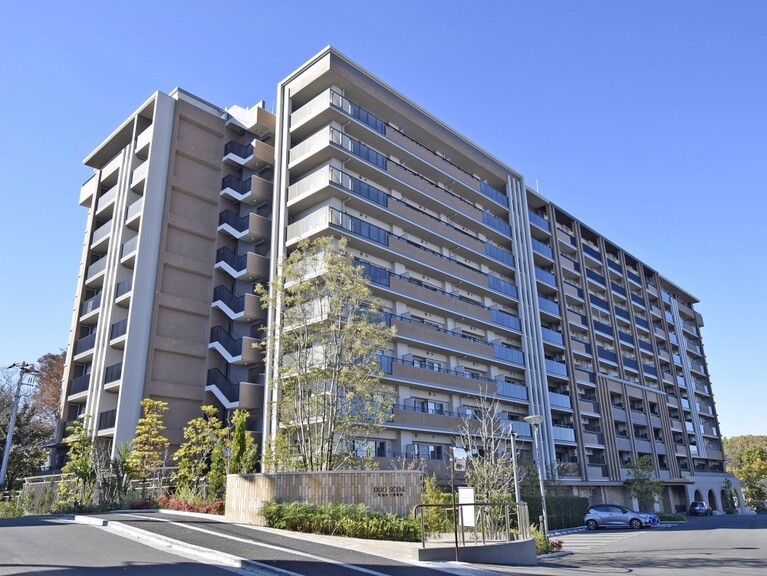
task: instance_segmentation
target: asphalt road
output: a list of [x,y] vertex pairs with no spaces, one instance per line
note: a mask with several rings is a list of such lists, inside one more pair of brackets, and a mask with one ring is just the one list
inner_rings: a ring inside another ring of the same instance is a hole
[[92,526],[75,524],[68,521],[46,518],[30,517],[15,519],[0,519],[0,575],[91,576],[113,576],[118,574],[132,576],[232,576],[231,572],[192,560],[181,558],[175,554],[158,550]]
[[[308,536],[288,535],[219,522],[212,519],[164,514],[113,514],[101,516],[109,522],[107,529],[47,518],[0,519],[0,576],[23,574],[110,576],[117,574],[216,576],[232,573],[200,562],[232,564],[232,559],[246,559],[245,568],[265,574],[324,576],[434,576],[445,574],[433,565],[418,565],[408,560],[402,544],[366,543],[360,548],[336,541],[334,546]],[[443,563],[439,568],[458,574],[478,574],[492,572],[503,574],[561,576],[605,574],[629,574],[640,576],[682,576],[767,575],[767,515],[692,517],[689,522],[636,531],[628,529],[606,529],[560,536],[571,555],[543,559],[537,567],[505,567]]]
[[690,517],[688,522],[635,531],[621,528],[603,529],[591,532],[587,531],[561,537],[565,544],[565,549],[574,551],[573,555],[544,559],[535,568],[500,569],[496,567],[484,567],[510,574],[557,576],[624,574],[635,576],[759,576],[767,574],[767,514],[700,517]]

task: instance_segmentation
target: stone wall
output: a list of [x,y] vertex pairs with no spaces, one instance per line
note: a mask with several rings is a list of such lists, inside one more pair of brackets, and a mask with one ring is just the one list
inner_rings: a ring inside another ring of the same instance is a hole
[[260,512],[263,504],[270,501],[290,502],[299,501],[315,503],[363,503],[373,510],[401,515],[410,514],[415,506],[421,503],[421,475],[419,471],[388,471],[349,471],[228,475],[226,493],[226,519],[233,522],[264,525]]

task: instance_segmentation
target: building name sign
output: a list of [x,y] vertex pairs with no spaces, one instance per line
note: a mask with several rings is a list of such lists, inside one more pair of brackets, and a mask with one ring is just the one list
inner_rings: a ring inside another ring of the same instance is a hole
[[373,494],[382,497],[401,497],[405,495],[406,489],[404,486],[373,486]]

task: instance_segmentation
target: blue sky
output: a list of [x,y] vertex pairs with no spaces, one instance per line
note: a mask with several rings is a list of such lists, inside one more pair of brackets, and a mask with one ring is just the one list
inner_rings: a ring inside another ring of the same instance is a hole
[[0,171],[3,194],[0,305],[0,364],[4,366],[67,346],[86,211],[77,205],[80,186],[90,175],[81,160],[153,92],[180,86],[217,105],[251,105],[262,99],[273,107],[277,82],[329,43],[540,186],[540,192],[699,298],[705,325],[703,334],[723,435],[766,434],[767,372],[761,368],[767,313],[763,293],[767,284],[764,231],[767,220],[767,1],[500,1],[490,2],[424,1],[354,2],[294,0],[290,2],[226,1],[43,2],[5,2],[0,20],[0,111]]

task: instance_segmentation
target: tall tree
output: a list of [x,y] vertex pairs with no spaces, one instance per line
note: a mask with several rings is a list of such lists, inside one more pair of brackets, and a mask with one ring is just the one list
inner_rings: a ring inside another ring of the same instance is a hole
[[247,419],[249,418],[249,412],[241,409],[236,409],[232,415],[231,420],[231,424],[234,428],[232,434],[229,467],[229,473],[234,474],[242,474],[250,472],[246,458],[249,441],[252,443],[252,439],[247,435],[246,428]]
[[143,415],[138,421],[131,449],[126,460],[128,470],[132,477],[142,480],[142,495],[146,496],[146,484],[149,479],[159,480],[159,471],[165,463],[166,457],[165,452],[169,446],[169,440],[161,433],[166,428],[163,421],[163,415],[168,409],[167,402],[146,398],[141,401]]
[[[68,434],[63,441],[67,444],[67,460],[62,469],[63,474],[72,474],[77,484],[77,503],[84,506],[89,505],[92,501],[97,478],[97,468],[92,431],[89,426],[87,417],[85,420],[75,420],[67,429]],[[59,486],[62,491],[66,491],[66,481]]]
[[36,408],[38,417],[47,424],[54,428],[59,417],[62,382],[66,351],[62,350],[58,353],[46,353],[37,360],[37,384],[32,396],[32,401]]
[[180,491],[198,497],[202,495],[203,480],[210,470],[211,458],[216,445],[222,443],[227,435],[227,431],[218,415],[217,409],[209,404],[201,407],[203,415],[188,422],[183,431],[183,435],[186,440],[173,455],[173,459],[177,462],[178,470],[176,474],[177,484]]
[[[15,422],[11,447],[8,457],[8,466],[3,488],[9,490],[20,489],[24,478],[36,474],[46,461],[49,452],[40,445],[52,435],[53,427],[40,418],[37,408],[31,398],[30,385],[23,383]],[[18,375],[15,371],[4,369],[0,375],[0,461],[3,458],[14,399],[18,382]]]
[[753,507],[759,503],[763,504],[767,496],[767,436],[761,435],[742,435],[728,438],[724,438],[724,448],[728,471],[735,475],[743,484],[743,494],[747,504]]
[[262,286],[257,287],[264,308],[271,307],[282,312],[276,330],[266,341],[278,358],[270,384],[275,387],[277,402],[271,406],[279,423],[270,441],[268,466],[274,469],[329,470],[354,466],[348,447],[352,441],[365,441],[391,413],[392,394],[380,385],[382,373],[379,367],[378,354],[392,338],[394,332],[381,320],[380,307],[372,296],[368,280],[347,249],[346,239],[324,238],[303,242],[283,260],[278,276],[271,282],[269,292]]
[[662,489],[662,482],[655,477],[655,467],[651,458],[649,455],[644,455],[632,460],[629,466],[628,473],[629,478],[626,482],[631,496],[637,499],[640,510],[647,511],[651,511],[652,506]]

